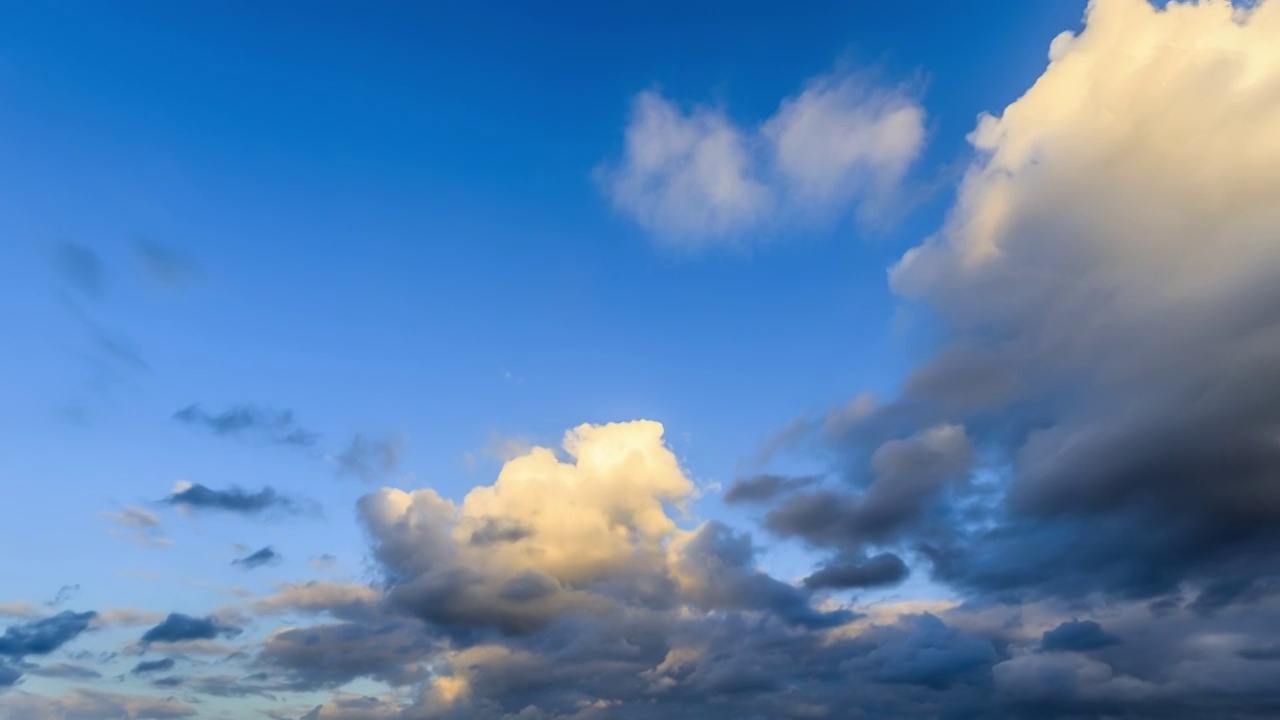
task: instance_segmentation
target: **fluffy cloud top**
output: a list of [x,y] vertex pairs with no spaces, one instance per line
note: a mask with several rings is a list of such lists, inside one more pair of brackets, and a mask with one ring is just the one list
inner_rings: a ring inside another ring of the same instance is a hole
[[615,206],[669,246],[695,250],[718,244],[737,244],[752,236],[833,218],[853,208],[865,220],[881,212],[924,144],[924,112],[908,90],[879,88],[853,78],[833,75],[812,80],[802,92],[783,101],[776,113],[755,129],[736,125],[722,109],[701,107],[686,112],[655,91],[642,92],[634,99],[621,159],[598,170],[603,189]]

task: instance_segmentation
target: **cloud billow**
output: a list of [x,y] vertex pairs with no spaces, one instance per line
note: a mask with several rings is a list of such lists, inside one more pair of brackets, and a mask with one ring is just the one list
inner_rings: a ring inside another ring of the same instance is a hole
[[783,101],[775,114],[756,128],[744,128],[733,122],[721,108],[699,107],[687,113],[656,91],[645,91],[634,97],[622,157],[597,169],[597,181],[614,205],[667,246],[687,251],[745,243],[790,227],[805,227],[851,212],[866,221],[882,216],[899,192],[899,185],[924,145],[924,112],[912,92],[904,88],[883,88],[852,76],[835,74],[814,79],[800,93]]

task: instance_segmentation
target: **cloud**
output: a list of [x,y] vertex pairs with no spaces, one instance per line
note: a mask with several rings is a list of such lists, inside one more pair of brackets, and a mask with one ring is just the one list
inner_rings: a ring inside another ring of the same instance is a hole
[[374,615],[382,599],[382,595],[372,587],[349,583],[313,581],[305,583],[296,583],[279,586],[274,594],[253,602],[253,611],[264,614],[277,614],[289,612],[308,613],[327,613],[342,619],[361,619]]
[[955,424],[944,424],[925,429],[906,438],[884,441],[870,457],[872,479],[863,492],[854,494],[843,490],[823,489],[791,493],[766,515],[766,526],[777,534],[800,537],[818,546],[848,546],[857,548],[864,544],[889,542],[918,520],[947,484],[964,480],[974,457],[972,443],[964,428]]
[[147,240],[140,240],[135,243],[134,247],[136,258],[147,275],[156,283],[166,288],[181,288],[193,282],[199,276],[199,268],[184,255],[163,244]]
[[752,476],[735,480],[724,495],[724,501],[729,504],[766,502],[786,493],[809,486],[817,482],[819,478],[812,476],[789,477],[772,474],[758,474]]
[[1280,212],[1271,200],[1280,189],[1280,117],[1274,88],[1280,81],[1274,36],[1280,29],[1280,3],[1266,2],[1243,14],[1226,2],[1170,3],[1162,9],[1140,0],[1096,0],[1089,7],[1084,30],[1055,38],[1046,70],[1026,92],[997,115],[983,115],[970,138],[976,151],[943,227],[892,266],[890,284],[905,302],[933,314],[939,351],[908,377],[901,393],[834,427],[817,417],[788,430],[790,448],[808,442],[837,457],[833,473],[861,488],[878,447],[940,427],[961,427],[970,447],[969,468],[947,483],[923,478],[920,492],[890,493],[868,510],[879,477],[862,493],[827,486],[784,494],[765,515],[769,529],[840,553],[906,546],[928,557],[934,579],[973,600],[1160,601],[1186,593],[1192,610],[1206,618],[1259,602],[1280,589],[1280,497],[1270,479],[1280,475],[1280,334],[1280,247],[1273,239]]
[[0,656],[19,659],[29,655],[46,655],[56,650],[77,637],[89,627],[96,614],[92,611],[79,613],[68,611],[64,611],[52,616],[19,624],[10,625],[0,637]]
[[886,552],[870,557],[838,557],[804,579],[804,584],[811,588],[866,588],[893,585],[905,580],[909,574],[909,569],[903,560],[895,554]]
[[129,540],[136,545],[144,547],[169,547],[173,541],[166,536],[161,526],[159,518],[152,511],[136,506],[127,506],[120,511],[107,511],[102,513],[109,521],[118,526],[109,530],[111,535]]
[[1041,644],[1042,649],[1046,651],[1085,651],[1098,649],[1121,643],[1119,638],[1105,631],[1098,622],[1086,620],[1073,620],[1064,623],[1044,633]]
[[26,673],[35,676],[48,678],[72,680],[81,682],[95,680],[102,677],[100,673],[92,669],[77,665],[65,663],[56,663],[52,665],[37,667],[23,667]]
[[405,445],[403,439],[397,436],[380,439],[373,439],[357,434],[343,451],[333,458],[338,473],[344,475],[352,475],[365,481],[372,482],[391,474],[399,468]]
[[63,242],[55,249],[54,262],[55,268],[66,283],[83,294],[96,299],[103,296],[105,288],[105,270],[103,262],[97,252],[86,246],[77,243]]
[[195,617],[179,613],[170,613],[163,621],[146,631],[141,638],[141,643],[145,645],[153,643],[177,643],[186,641],[213,640],[219,637],[233,637],[241,633],[240,628],[224,624],[215,617]]
[[250,492],[237,487],[231,487],[224,490],[215,490],[198,483],[194,484],[179,480],[172,492],[160,502],[186,510],[196,512],[209,510],[248,515],[255,515],[270,511],[275,511],[290,514],[297,514],[307,511],[298,501],[280,494],[272,488],[266,487],[256,492]]
[[314,570],[330,570],[337,566],[337,560],[336,556],[329,554],[322,554],[309,558],[307,562],[308,567]]
[[254,438],[267,444],[286,445],[308,448],[314,446],[319,440],[319,434],[298,425],[292,411],[274,409],[250,405],[238,405],[216,414],[207,412],[198,405],[191,405],[173,414],[173,418],[181,423],[207,430],[218,436],[241,438]]
[[0,603],[0,616],[5,616],[23,618],[33,618],[39,616],[41,612],[39,608],[34,604],[23,602]]
[[83,689],[76,689],[63,696],[47,697],[23,693],[11,693],[0,696],[0,713],[9,720],[100,720],[104,718],[128,718],[132,720],[169,720],[196,716],[196,710],[187,704],[171,699],[162,699],[133,695],[126,695]]
[[244,557],[232,561],[232,564],[239,566],[247,570],[269,565],[278,564],[283,558],[269,546],[267,546]]
[[669,246],[687,250],[742,243],[747,238],[837,217],[851,209],[865,221],[883,212],[924,143],[924,111],[907,88],[884,89],[852,76],[837,74],[812,79],[800,94],[783,100],[776,113],[756,128],[739,127],[719,108],[697,107],[687,113],[655,91],[640,92],[633,100],[621,159],[596,169],[597,179],[614,206]]
[[158,660],[148,661],[141,661],[132,669],[131,674],[137,675],[158,672],[163,672],[171,670],[175,665],[175,661],[171,658],[163,658]]
[[291,687],[305,690],[338,687],[357,678],[366,677],[381,681],[393,686],[401,686],[419,682],[427,677],[427,670],[421,663],[438,644],[418,623],[401,621],[371,625],[347,622],[299,628],[289,628],[274,632],[264,641],[257,660],[269,667],[284,670],[292,677]]

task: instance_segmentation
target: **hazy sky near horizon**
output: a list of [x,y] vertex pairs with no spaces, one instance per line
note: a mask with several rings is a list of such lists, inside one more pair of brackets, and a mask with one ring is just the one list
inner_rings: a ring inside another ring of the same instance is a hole
[[1275,717],[1280,706],[1280,188],[1280,1],[936,2],[892,3],[371,3],[19,3],[0,9],[0,431],[0,714],[7,718],[576,719]]

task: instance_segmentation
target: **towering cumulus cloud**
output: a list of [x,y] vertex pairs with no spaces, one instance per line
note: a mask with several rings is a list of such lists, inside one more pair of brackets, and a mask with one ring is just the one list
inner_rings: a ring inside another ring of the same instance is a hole
[[[909,377],[899,398],[809,423],[813,438],[841,451],[844,474],[866,489],[805,487],[774,499],[767,515],[770,528],[831,551],[833,568],[814,577],[817,583],[882,547],[916,554],[918,567],[978,605],[1015,601],[1029,607],[1088,608],[1099,616],[1124,617],[1124,629],[1084,618],[1046,630],[1040,649],[1018,646],[992,673],[998,696],[1029,716],[1163,715],[1263,717],[1276,708],[1275,667],[1259,659],[1275,640],[1280,582],[1280,204],[1280,3],[1264,2],[1245,7],[1212,0],[1155,7],[1144,0],[1094,0],[1083,31],[1054,39],[1047,68],[1028,91],[997,115],[983,115],[970,138],[976,153],[945,226],[891,268],[892,289],[940,319],[944,341],[938,353]],[[894,538],[873,532],[884,525],[866,514],[885,478],[876,460],[890,443],[945,425],[964,427],[978,458],[967,482],[953,485],[930,504],[901,505]]]

